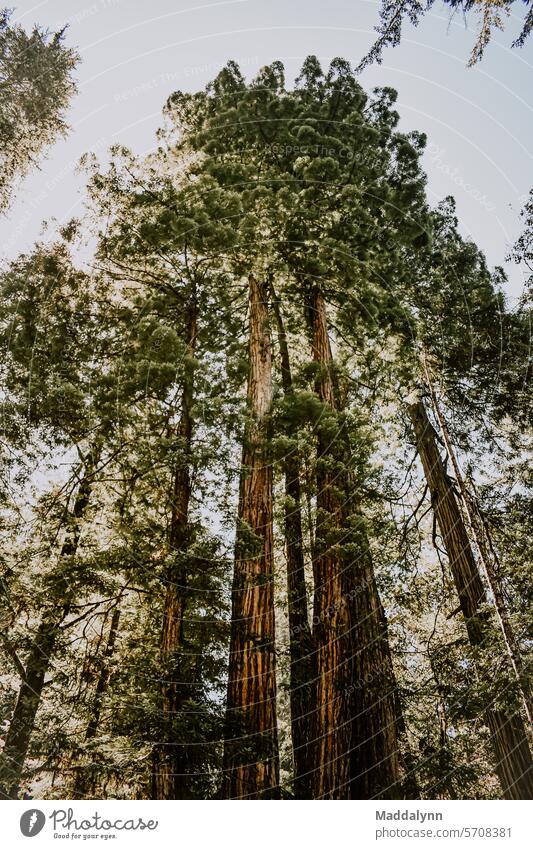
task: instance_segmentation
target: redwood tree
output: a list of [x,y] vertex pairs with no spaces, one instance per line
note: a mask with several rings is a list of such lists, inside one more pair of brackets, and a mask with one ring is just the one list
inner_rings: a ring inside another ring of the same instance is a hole
[[223,793],[226,798],[278,798],[280,793],[276,709],[273,524],[273,475],[269,444],[269,421],[272,403],[272,356],[267,284],[251,275],[249,279],[249,322],[247,399],[249,415],[243,442],[232,595],[232,625],[230,649]]

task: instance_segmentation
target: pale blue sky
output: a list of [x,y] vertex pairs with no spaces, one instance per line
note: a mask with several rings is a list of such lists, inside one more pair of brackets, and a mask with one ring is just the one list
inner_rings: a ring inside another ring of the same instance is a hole
[[[230,57],[239,62],[247,77],[275,58],[286,64],[288,80],[294,78],[304,56],[315,52],[325,63],[336,55],[357,63],[373,40],[372,29],[378,18],[378,0],[237,0],[207,3],[203,0],[19,0],[14,18],[29,28],[34,21],[54,29],[68,23],[67,43],[78,48],[83,60],[78,70],[79,92],[68,115],[72,129],[68,138],[56,144],[39,172],[26,179],[7,218],[0,220],[0,255],[8,258],[29,247],[39,235],[42,220],[55,217],[61,222],[81,213],[83,177],[75,174],[75,165],[84,151],[95,150],[103,156],[108,145],[120,141],[142,154],[153,147],[163,104],[171,91],[200,89]],[[428,150],[425,156],[430,201],[434,203],[447,194],[455,194],[462,230],[479,244],[492,264],[500,264],[519,231],[519,211],[533,182],[533,37],[523,50],[510,50],[510,45],[521,21],[512,17],[504,34],[497,33],[481,66],[467,70],[466,63],[477,29],[477,16],[450,18],[449,10],[439,2],[416,30],[407,25],[401,47],[386,52],[383,64],[366,70],[359,79],[365,88],[386,84],[397,88],[403,129],[420,129],[428,134]],[[511,268],[510,294],[515,298],[522,288],[519,270]]]

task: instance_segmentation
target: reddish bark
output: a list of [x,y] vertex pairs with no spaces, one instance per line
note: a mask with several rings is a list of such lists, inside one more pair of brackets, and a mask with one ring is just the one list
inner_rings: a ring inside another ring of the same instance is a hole
[[351,458],[345,432],[329,337],[325,300],[318,286],[313,286],[310,291],[308,310],[314,360],[317,365],[316,393],[324,405],[324,414],[318,426],[317,473],[317,520],[314,563],[314,635],[317,652],[314,794],[314,798],[383,798],[401,795],[397,721],[398,704],[384,612],[378,593],[363,519],[350,477]]
[[184,619],[187,601],[187,571],[179,555],[185,551],[189,542],[189,508],[191,492],[191,458],[193,431],[194,367],[192,361],[196,348],[197,332],[197,307],[193,297],[188,313],[187,328],[187,361],[185,366],[181,399],[181,413],[176,435],[179,442],[180,454],[175,470],[171,498],[171,516],[168,546],[170,556],[177,556],[177,564],[173,563],[165,575],[166,584],[160,650],[162,678],[161,689],[161,704],[163,723],[163,741],[154,747],[152,758],[152,798],[159,799],[185,798],[187,794],[186,779],[186,762],[184,748],[174,739],[173,724],[182,702],[180,664],[180,651],[183,645]]
[[273,561],[273,542],[272,469],[268,441],[268,420],[272,402],[271,343],[267,302],[268,288],[250,276],[249,285],[249,370],[247,394],[250,420],[244,437],[236,538],[234,574],[232,593],[232,620],[229,665],[226,735],[224,754],[224,783],[221,793],[227,798],[275,798],[279,796],[279,763],[277,738]]

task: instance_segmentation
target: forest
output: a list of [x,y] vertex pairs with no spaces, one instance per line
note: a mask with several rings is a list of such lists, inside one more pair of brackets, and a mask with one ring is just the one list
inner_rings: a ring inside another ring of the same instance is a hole
[[[0,797],[6,799],[532,799],[531,588],[533,523],[531,289],[511,308],[506,300],[504,267],[489,268],[482,249],[461,232],[452,195],[430,204],[421,160],[427,140],[422,132],[401,132],[394,88],[363,89],[349,61],[335,58],[327,68],[310,54],[293,83],[276,60],[248,80],[231,60],[203,90],[168,97],[153,151],[143,157],[116,143],[105,162],[89,152],[84,158],[85,213],[49,231],[41,241],[0,269],[0,358],[2,431],[0,445]],[[35,32],[30,47],[51,69],[38,99],[39,135],[26,126],[27,149],[16,143],[28,103],[1,114],[0,207],[7,207],[14,182],[58,131],[76,57],[56,39]],[[522,212],[522,234],[508,259],[533,269],[533,194]],[[0,17],[3,60],[21,32]]]

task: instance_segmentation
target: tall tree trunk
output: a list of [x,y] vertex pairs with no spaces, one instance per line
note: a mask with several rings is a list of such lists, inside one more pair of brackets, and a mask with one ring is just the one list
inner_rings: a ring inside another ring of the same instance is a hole
[[61,549],[58,573],[55,579],[54,594],[62,598],[64,603],[55,606],[43,617],[31,646],[26,662],[25,674],[20,687],[13,715],[2,751],[0,773],[0,798],[16,799],[31,738],[34,729],[36,716],[45,682],[62,623],[69,612],[71,601],[71,592],[64,574],[64,560],[76,554],[81,531],[81,523],[87,507],[92,489],[94,469],[98,461],[97,452],[91,452],[86,461],[84,474],[80,482],[73,509],[69,516],[70,527]]
[[326,409],[318,426],[317,471],[317,509],[314,566],[315,597],[314,602],[314,634],[317,651],[317,671],[314,791],[314,798],[356,798],[393,797],[399,794],[400,769],[396,723],[398,707],[385,615],[377,590],[363,518],[354,496],[350,473],[349,447],[342,417],[329,338],[325,301],[318,286],[312,286],[309,294],[308,311],[314,361],[318,367],[316,392]]
[[183,698],[180,652],[183,644],[188,575],[183,555],[189,543],[189,507],[191,492],[191,459],[193,430],[194,376],[193,359],[196,347],[197,333],[197,304],[194,296],[189,307],[187,326],[187,360],[184,371],[184,379],[181,397],[181,412],[177,435],[180,445],[180,457],[174,474],[169,542],[169,551],[176,559],[167,572],[160,651],[162,675],[161,702],[163,721],[163,741],[154,747],[152,761],[152,798],[159,799],[186,798],[186,762],[184,749],[174,737],[173,729]]
[[[487,604],[487,598],[453,486],[448,476],[437,446],[434,430],[430,422],[423,401],[408,405],[408,411],[415,435],[418,450],[431,496],[435,515],[448,556],[470,643],[474,647],[482,650],[488,625],[487,615],[479,609]],[[505,797],[511,799],[529,799],[533,797],[533,766],[525,728],[521,716],[494,709],[489,704],[484,712],[491,735],[496,770]],[[485,683],[490,693],[491,683],[488,677]]]
[[232,616],[224,762],[224,783],[222,792],[225,798],[277,798],[279,794],[279,762],[277,737],[273,549],[273,486],[268,434],[272,395],[271,343],[268,312],[268,287],[250,276],[249,285],[249,369],[247,395],[250,419],[244,437],[236,537],[234,576],[232,592]]
[[[290,704],[295,798],[310,799],[312,768],[312,735],[316,671],[314,645],[309,621],[302,522],[301,473],[301,459],[297,448],[291,448],[284,458],[285,496],[285,514],[284,518],[287,577],[287,596],[290,651]],[[287,339],[280,305],[272,288],[273,308],[276,319],[280,352],[282,384],[285,398],[289,399],[294,396],[294,392]]]
[[[355,563],[355,586],[352,590],[352,617],[356,624],[353,632],[355,664],[354,676],[356,683],[353,705],[355,720],[352,759],[352,798],[388,798],[419,797],[416,780],[400,750],[399,737],[405,736],[405,725],[392,662],[386,617],[376,583],[367,535],[363,526],[359,533],[360,554]],[[361,512],[357,509],[354,516]]]
[[479,557],[479,561],[485,572],[486,579],[491,592],[494,607],[509,660],[521,694],[527,719],[530,727],[533,721],[533,711],[531,695],[524,680],[521,654],[504,598],[497,572],[499,565],[498,557],[492,545],[489,533],[476,497],[468,488],[463,477],[444,417],[441,412],[440,407],[432,382],[427,365],[424,360],[425,373],[435,417],[440,429],[447,454],[451,462],[464,514],[468,518],[469,531],[475,543]]
[[[99,726],[102,707],[105,695],[107,691],[110,677],[110,661],[114,652],[120,617],[120,610],[117,606],[113,612],[106,646],[101,659],[100,672],[98,678],[90,717],[85,734],[85,742],[95,737]],[[86,798],[88,787],[87,776],[80,770],[77,774],[73,792],[74,799]]]

